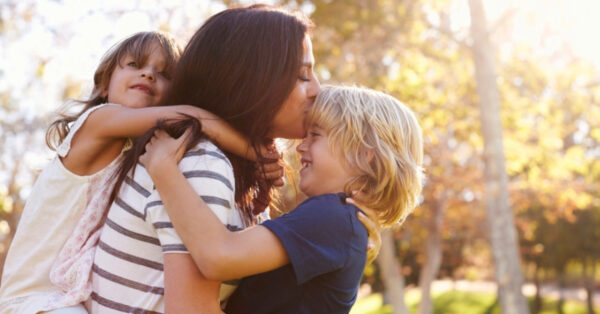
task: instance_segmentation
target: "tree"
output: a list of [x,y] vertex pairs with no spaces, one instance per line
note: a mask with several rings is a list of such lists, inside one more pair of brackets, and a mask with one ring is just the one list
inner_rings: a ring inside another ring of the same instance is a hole
[[469,0],[471,16],[471,27],[473,39],[473,53],[480,107],[481,126],[485,144],[484,148],[486,191],[486,209],[491,235],[491,241],[496,269],[496,280],[498,284],[498,292],[501,306],[504,313],[529,313],[527,302],[521,291],[523,282],[517,238],[512,211],[509,204],[508,184],[502,138],[502,129],[500,117],[500,97],[496,79],[492,50],[488,36],[484,10],[481,0]]

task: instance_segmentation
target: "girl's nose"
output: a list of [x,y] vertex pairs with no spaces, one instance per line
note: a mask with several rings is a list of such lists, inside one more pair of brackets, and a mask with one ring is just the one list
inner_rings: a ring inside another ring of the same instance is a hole
[[144,78],[145,78],[151,81],[154,81],[155,77],[155,76],[152,70],[148,68],[146,68],[142,70],[141,77]]

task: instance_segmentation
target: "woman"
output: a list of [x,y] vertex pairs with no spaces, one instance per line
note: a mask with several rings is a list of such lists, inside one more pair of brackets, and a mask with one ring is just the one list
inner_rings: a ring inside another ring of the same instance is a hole
[[[312,24],[305,17],[269,6],[256,5],[251,7],[226,10],[210,18],[197,32],[189,42],[179,62],[170,87],[161,105],[184,104],[197,105],[218,115],[248,137],[252,148],[259,155],[258,147],[276,137],[301,138],[305,135],[304,118],[321,86],[313,71],[314,58],[310,38],[307,33]],[[136,144],[120,172],[122,187],[110,209],[95,258],[91,312],[104,312],[112,310],[130,312],[141,311],[178,313],[193,312],[203,309],[207,312],[221,311],[214,301],[217,297],[224,301],[234,287],[236,282],[221,283],[206,280],[198,270],[185,248],[174,230],[149,177],[141,165],[135,165],[148,137],[143,137]],[[228,228],[238,230],[254,223],[256,213],[252,210],[260,207],[253,204],[256,195],[266,196],[271,187],[262,183],[253,163],[228,153],[224,153],[208,141],[200,141],[200,132],[193,132],[196,141],[181,162],[181,168],[191,184]],[[124,175],[134,168],[135,174],[130,177]],[[186,127],[186,123],[179,123],[180,131]]]

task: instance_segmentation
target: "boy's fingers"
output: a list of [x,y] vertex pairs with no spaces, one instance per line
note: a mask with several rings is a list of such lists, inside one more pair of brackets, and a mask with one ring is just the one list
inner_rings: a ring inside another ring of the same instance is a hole
[[153,137],[157,138],[158,139],[169,137],[171,136],[166,132],[164,130],[158,129],[156,130],[155,131]]
[[181,139],[184,141],[186,141],[191,137],[192,133],[191,129],[189,128],[185,130],[183,134],[178,138]]

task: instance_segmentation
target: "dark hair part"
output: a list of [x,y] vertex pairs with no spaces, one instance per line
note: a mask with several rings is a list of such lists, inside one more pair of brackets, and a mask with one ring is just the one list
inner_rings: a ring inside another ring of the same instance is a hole
[[[260,156],[259,145],[272,141],[268,137],[273,119],[296,84],[303,58],[303,40],[312,24],[306,17],[267,5],[254,5],[249,7],[235,8],[225,10],[209,18],[190,40],[178,64],[172,82],[160,104],[164,105],[189,104],[198,106],[216,114],[248,137],[256,154]],[[235,199],[248,221],[253,221],[254,215],[264,210],[264,203],[269,204],[272,185],[260,182],[260,175],[256,173],[255,163],[225,151],[232,164],[235,177]],[[144,140],[137,140],[136,147],[130,154],[134,156],[128,159],[121,169],[121,181],[125,178],[122,174],[127,172],[135,166],[141,151],[140,147],[145,145]],[[202,133],[194,133],[194,138],[200,138]]]
[[62,142],[69,132],[70,128],[69,124],[74,121],[82,114],[90,108],[107,102],[106,92],[108,88],[112,74],[117,66],[123,66],[119,63],[127,56],[131,56],[141,67],[145,64],[149,55],[152,53],[153,44],[157,43],[161,48],[164,54],[166,62],[166,67],[165,72],[172,76],[177,62],[181,54],[183,49],[172,36],[167,33],[159,32],[139,32],[125,39],[111,47],[104,55],[94,74],[93,80],[94,84],[90,97],[86,100],[77,100],[76,102],[85,106],[76,114],[60,113],[59,118],[50,125],[46,134],[46,142],[49,148],[53,150]]

